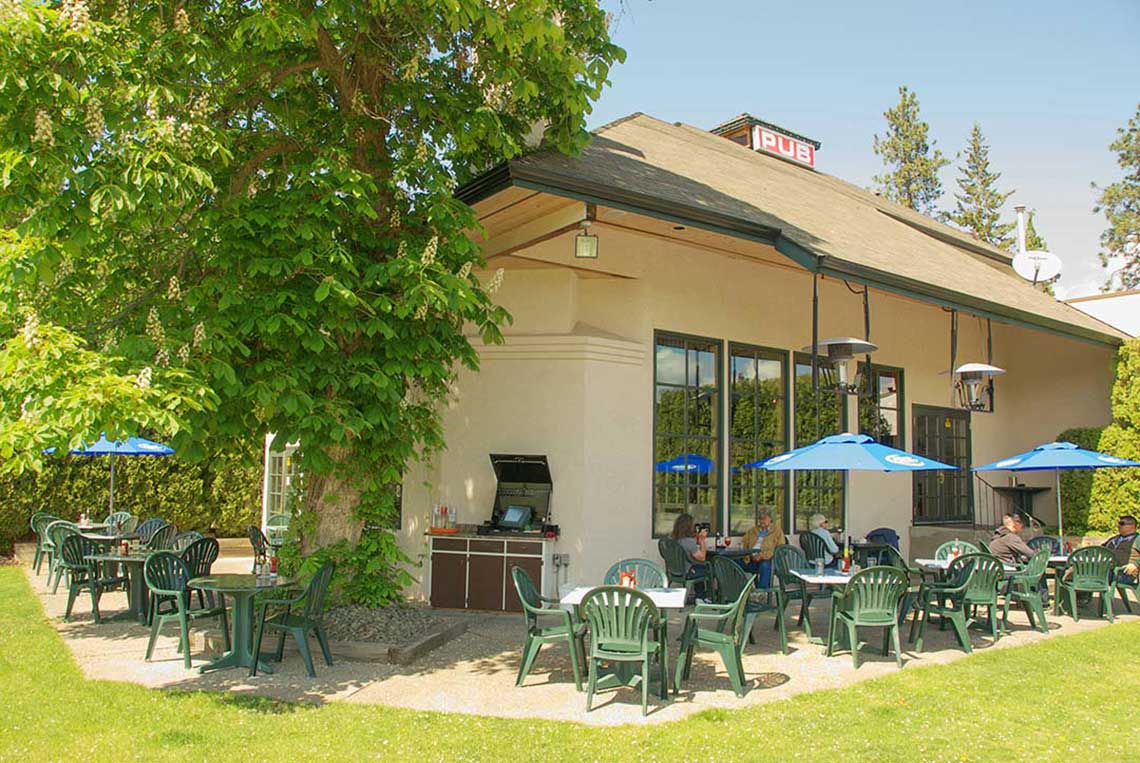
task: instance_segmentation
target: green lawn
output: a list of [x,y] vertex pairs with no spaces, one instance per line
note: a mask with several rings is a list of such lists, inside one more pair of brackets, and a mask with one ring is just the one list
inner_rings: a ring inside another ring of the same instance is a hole
[[158,691],[127,684],[85,680],[17,568],[0,568],[0,760],[102,760],[122,758],[274,761],[385,758],[408,760],[712,760],[928,760],[1123,759],[1133,744],[1129,722],[1140,685],[1135,663],[1140,624],[1129,623],[1014,650],[979,654],[949,666],[908,667],[894,675],[842,690],[825,691],[739,711],[708,711],[684,721],[643,727],[595,728],[566,723],[490,719],[338,703],[316,708],[229,695]]

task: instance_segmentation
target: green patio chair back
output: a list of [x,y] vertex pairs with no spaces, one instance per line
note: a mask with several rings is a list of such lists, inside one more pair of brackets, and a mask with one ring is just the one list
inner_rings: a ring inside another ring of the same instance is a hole
[[999,584],[1005,580],[1004,564],[995,557],[987,554],[978,553],[976,554],[967,554],[957,560],[961,564],[972,564],[973,568],[969,576],[965,592],[965,602],[969,604],[996,604],[996,596]]
[[803,551],[789,544],[785,544],[775,547],[773,558],[773,574],[783,583],[792,584],[803,583],[791,573],[791,569],[805,569],[809,567],[807,559]]
[[734,602],[739,598],[742,591],[751,590],[745,587],[749,578],[755,577],[745,572],[740,566],[730,559],[722,556],[714,556],[709,563],[715,583],[713,600],[718,604],[727,604]]
[[[310,579],[304,589],[294,597],[286,599],[264,599],[260,601],[260,614],[254,640],[253,654],[259,655],[263,634],[266,629],[279,631],[279,638],[274,660],[282,660],[286,635],[293,635],[310,677],[316,676],[308,643],[309,633],[315,634],[327,665],[332,666],[333,662],[324,625],[324,602],[326,593],[335,570],[335,564],[330,561],[322,565]],[[266,617],[270,607],[285,608],[270,617]],[[250,676],[256,675],[257,660],[250,665]],[[299,615],[291,610],[301,604],[305,605]]]
[[[777,585],[780,604],[785,605],[789,601],[800,600],[800,609],[797,622],[803,629],[810,640],[812,636],[810,618],[810,605],[817,596],[817,592],[813,591],[800,579],[790,572],[794,569],[805,569],[809,567],[808,561],[802,550],[788,543],[775,547],[773,559],[773,577]],[[819,592],[819,596],[827,595]]]
[[807,532],[799,534],[799,543],[804,552],[806,559],[810,562],[814,562],[814,560],[824,558],[830,553],[824,540],[819,536],[811,532]]
[[1062,599],[1066,598],[1071,616],[1078,622],[1080,617],[1077,602],[1078,592],[1100,594],[1101,612],[1110,622],[1114,621],[1113,603],[1116,566],[1116,558],[1112,550],[1099,546],[1078,548],[1069,556],[1066,571],[1058,580],[1058,591],[1054,601],[1054,615],[1059,614]]
[[1023,579],[1031,581],[1035,584],[1045,573],[1047,569],[1049,558],[1052,555],[1050,547],[1040,545],[1035,550],[1034,554],[1012,578],[1013,580]]
[[979,553],[980,549],[973,543],[959,539],[944,542],[936,549],[934,558],[938,560],[946,559],[951,557],[954,546],[958,547],[961,555]]
[[267,541],[270,545],[279,546],[283,544],[288,531],[289,520],[289,516],[278,514],[267,518],[265,534]]
[[514,565],[511,570],[512,579],[522,607],[526,626],[526,637],[515,686],[522,686],[542,646],[549,643],[566,642],[570,652],[572,670],[576,688],[582,691],[582,666],[585,661],[583,638],[584,630],[569,611],[558,606],[556,601],[542,598],[526,570]]
[[181,553],[191,545],[197,541],[204,539],[206,536],[197,531],[185,531],[174,536],[170,543],[170,550],[176,553]]
[[736,598],[727,604],[699,604],[686,618],[681,638],[680,649],[674,676],[674,687],[678,692],[683,680],[689,678],[695,646],[702,646],[713,649],[720,655],[735,693],[739,696],[744,696],[744,674],[742,655],[746,640],[748,603],[755,583],[755,575],[745,575]]
[[1062,546],[1061,539],[1057,536],[1041,535],[1029,539],[1026,544],[1035,550],[1045,548],[1049,550],[1051,555],[1059,555],[1062,551]]
[[[756,576],[748,573],[733,560],[723,556],[714,556],[710,562],[710,568],[715,584],[715,601],[719,604],[733,604],[745,593],[745,605],[740,623],[747,638],[754,641],[753,626],[757,615],[768,612],[774,612],[781,641],[781,648],[784,653],[788,652],[786,630],[783,614],[784,600],[779,588],[763,589],[756,589]],[[767,600],[752,595],[757,593],[769,594]]]
[[598,667],[601,662],[633,662],[641,664],[642,714],[647,714],[648,687],[650,679],[650,663],[655,658],[658,664],[662,698],[667,697],[668,685],[666,675],[667,649],[658,608],[646,594],[638,590],[617,586],[601,586],[586,593],[581,602],[581,609],[590,631],[589,676],[587,687],[587,712],[591,709],[593,694],[597,684]]
[[154,534],[161,528],[169,523],[165,519],[157,518],[150,518],[136,525],[135,531],[140,541],[145,544],[149,542]]
[[620,581],[620,573],[625,572],[631,572],[635,575],[636,585],[640,588],[661,588],[666,587],[668,582],[665,570],[651,560],[638,558],[622,559],[613,564],[607,571],[604,577],[604,585],[617,585]]
[[119,535],[128,536],[137,533],[137,529],[139,522],[139,517],[131,515],[126,518],[119,526]]
[[676,540],[672,538],[664,538],[658,541],[658,549],[664,563],[670,585],[684,585],[686,575],[690,565],[688,555]]
[[889,641],[893,641],[897,666],[902,667],[901,646],[899,640],[899,612],[909,588],[909,576],[901,570],[892,566],[875,566],[855,573],[842,590],[833,595],[833,606],[827,654],[832,655],[840,640],[840,636],[846,635],[851,650],[854,667],[858,669],[860,662],[856,627],[884,627],[883,650],[884,657],[889,653]]
[[269,548],[269,544],[265,535],[257,525],[249,525],[247,528],[247,536],[250,542],[255,560],[259,557],[267,555]]
[[190,567],[182,558],[168,551],[161,551],[148,557],[144,565],[144,578],[151,593],[163,597],[176,597],[185,596],[188,591],[187,583],[193,577]]
[[1004,563],[989,554],[972,553],[955,558],[948,566],[945,582],[924,584],[919,592],[919,606],[923,615],[921,621],[916,617],[911,627],[910,640],[914,641],[917,635],[917,649],[921,652],[927,623],[933,613],[949,619],[954,628],[956,636],[963,651],[972,654],[967,628],[967,614],[976,621],[978,608],[985,606],[992,637],[995,642],[1000,638],[998,608],[999,585],[1005,581]]
[[176,526],[167,524],[154,531],[144,545],[150,550],[157,550],[170,551],[174,550],[172,544],[177,531]]
[[1106,586],[1116,563],[1113,553],[1108,549],[1097,546],[1076,549],[1068,558],[1069,581],[1080,590],[1099,591]]
[[189,569],[191,578],[209,575],[213,564],[219,556],[219,545],[216,539],[202,536],[186,545],[179,551],[174,551],[186,564]]
[[117,532],[123,523],[131,516],[130,512],[122,511],[110,513],[102,522],[108,526],[108,532],[111,533]]

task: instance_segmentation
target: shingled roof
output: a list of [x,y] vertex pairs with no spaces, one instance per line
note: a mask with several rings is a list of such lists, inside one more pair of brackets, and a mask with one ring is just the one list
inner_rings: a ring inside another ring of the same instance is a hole
[[461,189],[459,196],[471,202],[508,183],[684,221],[704,228],[768,243],[809,270],[870,284],[875,287],[986,316],[1035,326],[1090,341],[1117,344],[1125,337],[1118,330],[1032,287],[1013,272],[1008,254],[941,223],[842,180],[739,145],[701,129],[637,113],[597,129],[593,141],[578,158],[545,151],[519,158]]

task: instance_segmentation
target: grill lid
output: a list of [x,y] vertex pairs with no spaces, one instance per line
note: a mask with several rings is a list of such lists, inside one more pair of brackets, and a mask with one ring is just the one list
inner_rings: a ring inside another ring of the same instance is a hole
[[490,454],[490,459],[497,479],[500,484],[505,483],[540,485],[553,485],[546,456],[540,455]]

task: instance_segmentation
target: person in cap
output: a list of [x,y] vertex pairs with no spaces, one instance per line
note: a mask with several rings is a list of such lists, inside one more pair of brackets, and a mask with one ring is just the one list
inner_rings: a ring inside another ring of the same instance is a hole
[[757,523],[746,532],[742,540],[742,547],[753,552],[739,562],[746,571],[757,575],[757,587],[767,588],[771,585],[772,564],[775,548],[787,542],[786,538],[778,524],[774,522],[769,508],[761,507],[757,514]]

